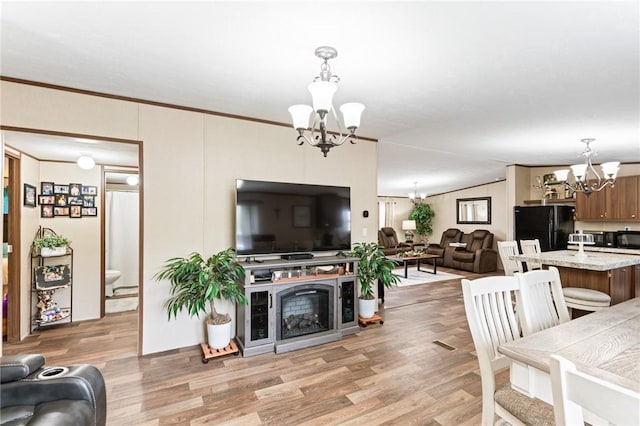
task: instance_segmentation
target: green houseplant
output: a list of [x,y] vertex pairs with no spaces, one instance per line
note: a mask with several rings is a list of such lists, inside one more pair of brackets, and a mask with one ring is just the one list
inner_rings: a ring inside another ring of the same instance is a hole
[[33,246],[38,250],[43,257],[52,256],[58,256],[66,254],[66,249],[71,242],[68,238],[61,235],[49,234],[50,235],[43,236],[39,238],[34,239]]
[[375,312],[376,303],[373,285],[379,281],[387,288],[401,281],[399,277],[393,273],[393,269],[397,266],[395,262],[387,258],[376,241],[367,243],[356,243],[353,248],[351,255],[359,259],[357,271],[357,278],[360,285],[359,306],[359,314],[364,318],[371,318]]
[[422,203],[416,205],[410,214],[408,219],[416,221],[416,230],[418,234],[425,236],[425,241],[427,236],[431,235],[433,231],[432,226],[432,221],[435,216],[435,212],[428,203]]
[[175,318],[184,308],[191,317],[199,317],[201,313],[211,312],[206,319],[208,334],[209,346],[216,349],[224,348],[229,344],[231,337],[231,317],[227,314],[218,313],[215,306],[215,301],[221,299],[232,301],[241,304],[246,304],[247,300],[239,283],[245,277],[245,272],[241,265],[236,261],[233,250],[229,248],[214,254],[205,260],[201,254],[195,252],[185,258],[174,258],[167,260],[164,266],[154,277],[157,281],[168,280],[171,286],[170,291],[171,296],[163,305],[168,315],[168,319]]

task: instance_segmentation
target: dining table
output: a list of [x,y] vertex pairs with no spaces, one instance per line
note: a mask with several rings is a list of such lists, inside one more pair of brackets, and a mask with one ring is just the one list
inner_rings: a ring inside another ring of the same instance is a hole
[[[499,346],[498,352],[511,359],[510,379],[513,388],[528,396],[538,398],[552,404],[551,382],[549,361],[552,354],[559,355],[573,362],[578,370],[636,392],[640,393],[640,298],[636,297],[605,309],[600,310]],[[596,419],[591,413],[585,412],[585,419]]]

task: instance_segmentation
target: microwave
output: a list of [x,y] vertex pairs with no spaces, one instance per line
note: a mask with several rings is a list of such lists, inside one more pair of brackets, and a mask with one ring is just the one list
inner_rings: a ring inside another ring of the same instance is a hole
[[594,239],[594,245],[597,247],[617,247],[617,233],[608,231],[584,231],[585,234],[592,234]]
[[640,231],[624,231],[619,231],[615,234],[617,234],[616,244],[618,248],[636,249],[640,249]]

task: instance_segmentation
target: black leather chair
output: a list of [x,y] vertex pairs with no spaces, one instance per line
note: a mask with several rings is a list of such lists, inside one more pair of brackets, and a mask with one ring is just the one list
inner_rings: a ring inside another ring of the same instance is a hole
[[21,425],[37,424],[50,426],[61,425],[81,425],[102,426],[106,425],[106,391],[104,379],[100,371],[96,367],[89,365],[79,365],[64,367],[44,367],[45,357],[41,355],[32,355],[0,356],[0,424]]

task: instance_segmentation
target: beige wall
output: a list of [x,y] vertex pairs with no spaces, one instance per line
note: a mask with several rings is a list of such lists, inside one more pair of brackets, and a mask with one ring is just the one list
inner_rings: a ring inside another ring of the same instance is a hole
[[30,265],[31,257],[31,245],[38,229],[40,221],[40,210],[37,206],[36,208],[24,206],[22,202],[24,195],[23,182],[37,187],[37,193],[39,193],[40,172],[39,168],[40,162],[28,156],[22,155],[20,161],[20,186],[22,192],[20,198],[20,216],[21,220],[20,239],[20,275],[21,279],[20,288],[20,333],[21,339],[30,333],[31,317],[31,269]]
[[[443,232],[449,228],[457,228],[466,233],[472,232],[477,229],[487,229],[494,234],[494,249],[496,242],[506,240],[507,220],[512,209],[507,204],[507,186],[506,181],[502,181],[494,183],[439,195],[428,197],[427,201],[432,207],[436,213],[433,223],[433,233],[431,239],[432,242],[438,243]],[[491,224],[456,224],[456,200],[459,198],[474,198],[476,197],[491,197]]]
[[[168,323],[162,304],[168,296],[168,284],[154,282],[153,277],[166,259],[198,251],[206,254],[234,245],[234,186],[236,178],[242,178],[350,186],[352,194],[352,241],[375,241],[377,237],[376,180],[377,144],[360,140],[356,145],[347,144],[333,150],[324,158],[318,149],[306,145],[299,148],[295,141],[296,131],[290,128],[123,101],[113,100],[2,81],[2,125],[143,141],[143,173],[142,178],[144,217],[142,303],[143,307],[141,352],[145,354],[198,344],[205,340],[200,320],[188,318],[186,313]],[[367,219],[361,215],[364,209],[371,213]]]

